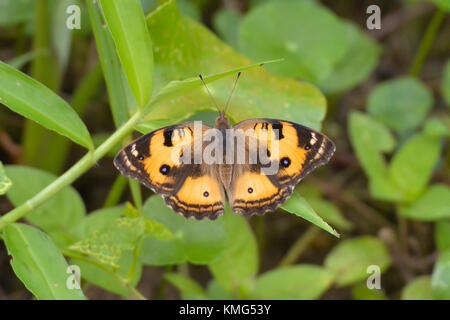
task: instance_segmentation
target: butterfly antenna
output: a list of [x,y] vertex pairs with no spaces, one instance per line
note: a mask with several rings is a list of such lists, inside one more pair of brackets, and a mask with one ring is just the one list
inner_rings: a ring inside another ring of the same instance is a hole
[[229,105],[229,103],[234,92],[241,74],[241,73],[240,71],[237,75],[236,79],[233,86],[232,90],[227,101],[223,112],[225,113]]
[[221,111],[216,101],[211,93],[204,80],[201,74],[199,74],[199,77],[206,89],[208,93],[215,105],[219,113],[221,112]]

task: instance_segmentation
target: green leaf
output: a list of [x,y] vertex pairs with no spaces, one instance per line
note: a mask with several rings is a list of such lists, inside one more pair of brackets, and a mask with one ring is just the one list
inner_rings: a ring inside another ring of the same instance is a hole
[[214,15],[213,20],[213,24],[214,28],[220,37],[228,44],[232,47],[238,50],[238,33],[240,24],[242,19],[242,15],[238,11],[231,9],[226,8],[222,8]]
[[411,137],[394,156],[389,167],[389,175],[391,179],[395,184],[404,194],[405,199],[414,200],[424,191],[430,179],[440,157],[442,146],[440,137],[435,137],[422,133]]
[[124,251],[134,250],[136,242],[144,233],[145,227],[145,222],[143,218],[132,218],[120,217],[122,218],[117,218],[105,228],[93,231],[89,236],[77,242],[70,246],[70,249],[80,252],[93,258],[103,264],[111,266],[115,268],[121,267],[118,263]]
[[212,280],[208,283],[207,290],[207,295],[209,299],[216,300],[232,300],[233,296],[220,285],[218,281],[214,280]]
[[192,279],[176,273],[168,273],[164,275],[165,279],[178,289],[181,293],[182,299],[187,300],[206,300],[207,298],[206,294],[201,286],[197,282]]
[[432,289],[433,298],[441,300],[450,300],[450,250],[446,250],[441,252],[441,256],[436,263],[433,270],[431,283]]
[[[48,233],[56,244],[62,248],[73,242],[76,238],[73,227],[81,221],[85,215],[85,208],[82,199],[76,190],[70,186],[63,189],[57,194],[47,201],[27,214],[26,219]],[[17,207],[38,193],[57,178],[55,175],[33,168],[18,166],[5,166],[6,172],[13,182],[12,186],[7,192],[7,196],[14,206]]]
[[343,216],[339,209],[336,205],[329,201],[319,198],[312,197],[314,198],[307,198],[307,201],[318,215],[327,222],[340,229],[347,231],[353,228],[353,224],[345,218]]
[[450,11],[450,2],[447,0],[430,0],[437,6],[443,10]]
[[[128,281],[129,286],[134,287],[136,286],[141,278],[142,272],[142,264],[140,261],[136,261],[132,251],[125,251],[117,263],[118,267],[116,270],[108,272],[101,268],[93,264],[83,260],[71,259],[71,264],[79,266],[81,271],[81,277],[88,282],[106,290],[122,296],[126,298],[129,298],[131,294],[130,290],[123,281]],[[130,273],[130,270],[134,270],[133,274],[131,279],[127,279]],[[119,280],[119,278],[124,280]]]
[[364,237],[354,238],[340,242],[328,255],[325,260],[325,266],[329,271],[334,273],[336,277],[336,284],[339,286],[344,286],[356,283],[367,278],[370,274],[367,273],[367,268],[372,265],[377,265],[382,273],[384,271],[390,266],[391,262],[390,256],[388,251],[384,244],[379,239],[368,236],[362,236]]
[[224,223],[221,217],[214,221],[205,220],[199,221],[187,219],[175,213],[165,205],[164,200],[159,196],[152,196],[145,203],[143,209],[145,216],[164,225],[170,230],[174,237],[172,240],[167,240],[163,241],[155,238],[145,238],[141,253],[141,258],[144,264],[151,265],[172,265],[186,262],[190,262],[196,264],[207,264],[220,254],[224,248],[226,237]]
[[292,195],[285,204],[280,207],[289,212],[305,219],[310,222],[327,231],[337,237],[339,237],[339,233],[338,233],[319,216],[314,210],[307,202],[307,201],[295,192]]
[[348,90],[362,82],[366,79],[377,65],[381,51],[380,46],[370,38],[356,26],[351,23],[345,23],[348,31],[347,34],[349,38],[349,46],[345,54],[336,64],[333,69],[331,74],[325,79],[319,83],[319,87],[328,94],[335,94],[343,91]]
[[91,212],[85,217],[75,225],[73,227],[73,233],[75,234],[77,241],[88,237],[96,231],[106,229],[113,225],[117,218],[123,216],[124,212],[124,208],[122,205],[113,207],[101,209]]
[[256,281],[254,289],[251,294],[251,299],[273,299],[292,300],[296,299],[301,300],[309,300],[319,298],[331,285],[333,281],[333,273],[321,267],[312,265],[295,265],[297,266],[286,267],[273,270],[262,274]]
[[0,61],[0,103],[29,119],[32,120],[45,127],[67,137],[73,141],[89,149],[93,148],[93,144],[88,131],[85,125],[74,110],[64,100],[42,84],[25,74]]
[[226,212],[223,218],[226,233],[225,248],[214,260],[209,263],[209,269],[217,281],[223,288],[229,292],[235,292],[243,282],[256,274],[258,270],[259,262],[257,243],[254,235],[246,220],[241,216],[232,213],[228,206]]
[[424,221],[434,221],[446,218],[450,218],[450,188],[445,185],[436,184],[432,186],[419,198],[415,201],[411,203],[399,206],[399,212],[400,214],[408,218]]
[[83,292],[79,289],[69,289],[66,284],[69,278],[72,273],[68,272],[68,266],[62,254],[46,234],[33,227],[18,223],[14,223],[7,226],[4,231],[5,244],[9,254],[12,256],[11,263],[13,269],[18,278],[22,281],[27,288],[37,299],[44,300],[72,300],[85,299]]
[[103,27],[104,23],[99,8],[93,1],[89,0],[86,3],[90,18],[90,22],[92,26],[93,30],[100,62],[108,91],[111,111],[116,129],[128,120],[127,97],[126,93],[129,88],[127,82],[123,80],[124,76],[115,48],[110,32]]
[[445,250],[450,249],[450,220],[448,219],[445,219],[437,221],[436,225],[435,234],[435,240],[437,248],[441,251]]
[[351,112],[349,119],[349,131],[350,139],[356,154],[366,174],[369,178],[369,188],[371,193],[374,198],[391,201],[403,201],[403,195],[397,187],[393,184],[389,178],[386,162],[382,153],[387,152],[391,152],[395,146],[395,140],[386,126],[365,114],[357,112]]
[[[260,60],[274,58],[284,58],[285,62],[268,67],[269,70],[278,74],[295,78],[305,79],[312,82],[319,83],[330,75],[335,64],[342,59],[348,48],[348,41],[347,28],[331,11],[311,1],[270,1],[251,10],[244,18],[241,23],[239,35],[239,43],[241,51],[251,59]],[[270,23],[267,22],[270,16]]]
[[369,289],[366,284],[357,284],[359,285],[355,285],[352,289],[353,298],[356,300],[387,300],[387,298],[382,290],[376,289]]
[[139,0],[118,0],[114,1],[104,0],[100,0],[106,22],[114,40],[119,58],[131,89],[138,104],[142,109],[149,101],[152,93],[153,85],[153,58],[152,43],[150,38],[142,9]]
[[450,58],[445,65],[443,73],[443,77],[442,81],[441,90],[443,96],[446,102],[448,107],[450,107]]
[[[133,251],[127,250],[122,252],[121,256],[116,263],[117,268],[108,272],[96,265],[83,260],[72,259],[71,263],[79,266],[81,270],[81,277],[89,282],[116,294],[126,297],[130,297],[130,291],[118,277],[128,280],[130,286],[135,286],[139,281],[142,271],[142,263],[137,261]],[[95,232],[99,230],[106,230],[113,228],[118,218],[124,216],[124,206],[117,206],[109,208],[102,209],[92,212],[88,215],[79,223],[74,228],[74,232],[79,240],[89,238]],[[131,281],[129,278],[131,273]]]
[[433,104],[433,97],[429,89],[423,85],[420,81],[415,78],[409,77],[403,77],[381,83],[373,90],[369,96],[367,109],[370,114],[376,119],[393,129],[400,132],[411,131],[419,127],[425,118],[428,112],[431,108]]
[[425,276],[421,276],[416,278],[411,281],[403,288],[401,296],[401,300],[432,300],[432,294],[431,277],[427,275]]
[[[220,40],[204,26],[181,15],[177,10],[175,1],[169,0],[164,3],[147,18],[155,52],[155,88],[161,88],[171,81],[198,77],[198,74],[214,74],[221,71],[234,69],[238,66],[252,65],[251,61],[234,51]],[[265,117],[291,120],[316,129],[320,129],[320,123],[324,117],[326,109],[326,102],[319,90],[307,83],[285,78],[274,76],[261,68],[246,71],[242,75],[227,112],[228,116],[235,122],[256,117]],[[175,97],[154,103],[152,110],[145,118],[145,131],[140,127],[144,133],[165,125],[183,121],[200,111],[209,110],[216,110],[203,85],[199,85],[196,90],[187,93],[180,97]],[[235,79],[230,77],[220,81],[216,81],[208,86],[220,106],[224,106],[228,98]],[[277,56],[269,58],[280,58]]]
[[23,0],[19,1],[15,0],[4,0],[0,2],[0,26],[8,26],[22,22],[26,22],[33,17],[34,7],[34,0]]
[[11,181],[6,174],[2,163],[0,160],[0,195],[1,195],[5,194],[7,190],[11,187],[12,183]]

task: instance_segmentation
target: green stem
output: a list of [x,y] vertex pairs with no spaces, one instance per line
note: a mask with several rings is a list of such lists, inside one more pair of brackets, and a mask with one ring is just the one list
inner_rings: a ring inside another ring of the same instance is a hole
[[133,127],[139,120],[141,116],[141,110],[138,110],[130,119],[94,151],[91,151],[84,156],[74,165],[67,171],[57,179],[33,197],[18,207],[9,212],[0,218],[0,230],[2,230],[5,226],[18,220],[50,198],[66,186],[69,185],[85,172],[108,152],[112,148],[117,144],[121,142],[121,140],[133,131]]
[[143,205],[142,196],[139,182],[137,180],[129,179],[129,184],[132,195],[133,201],[137,209],[141,214],[142,216],[143,212],[142,209]]
[[105,208],[112,207],[118,204],[125,189],[127,185],[127,179],[121,175],[118,175],[111,188],[103,206]]
[[283,267],[291,265],[295,263],[303,252],[305,251],[313,239],[320,233],[321,229],[315,226],[310,226],[305,233],[303,233],[301,237],[295,242],[280,262],[278,267]]
[[421,41],[419,49],[416,55],[410,71],[411,75],[415,77],[418,77],[428,54],[435,37],[440,26],[444,19],[445,15],[443,9],[438,9],[428,26],[424,36]]

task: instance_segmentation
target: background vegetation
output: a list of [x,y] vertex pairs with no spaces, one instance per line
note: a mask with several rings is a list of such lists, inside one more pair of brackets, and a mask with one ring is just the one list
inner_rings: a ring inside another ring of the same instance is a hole
[[[218,1],[84,0],[2,0],[0,8],[0,299],[103,299],[107,298],[178,299],[450,299],[450,156],[448,147],[450,94],[450,4],[449,0],[341,1],[284,0]],[[235,122],[254,117],[273,117],[297,122],[325,132],[336,144],[337,152],[328,165],[317,170],[300,183],[291,199],[277,212],[247,219],[228,212],[216,221],[189,221],[167,209],[160,197],[119,175],[111,160],[120,147],[132,139],[134,129],[142,133],[193,118],[212,123],[217,114],[197,75],[203,74],[220,106],[226,103],[236,72],[244,70],[227,115]],[[366,8],[376,3],[382,11],[381,30],[366,30]],[[66,29],[67,7],[73,3],[81,7],[81,30]],[[380,290],[369,290],[366,285],[370,265],[377,265],[382,273]],[[68,265],[81,267],[81,289],[69,290],[65,283],[73,283]]]

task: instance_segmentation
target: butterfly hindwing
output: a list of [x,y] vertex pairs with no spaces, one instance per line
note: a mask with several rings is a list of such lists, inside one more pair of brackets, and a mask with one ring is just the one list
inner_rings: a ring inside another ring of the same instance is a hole
[[[224,199],[222,188],[214,167],[194,163],[194,153],[201,150],[194,151],[194,141],[203,138],[194,136],[194,123],[187,123],[160,129],[143,136],[128,145],[118,153],[114,160],[114,164],[124,176],[134,178],[158,194],[162,195],[168,205],[175,211],[187,217],[195,216],[198,220],[204,217],[214,218],[223,213]],[[190,149],[190,160],[182,161],[183,153]],[[202,132],[210,128],[203,125]]]

